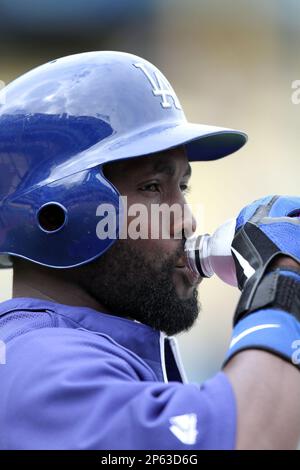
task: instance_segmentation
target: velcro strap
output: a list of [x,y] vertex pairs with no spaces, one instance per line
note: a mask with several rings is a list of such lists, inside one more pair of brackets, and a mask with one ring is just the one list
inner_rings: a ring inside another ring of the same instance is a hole
[[[293,315],[300,323],[300,278],[298,280],[290,276],[283,274],[280,269],[277,269],[264,276],[258,285],[249,306],[245,308],[246,303],[243,297],[244,291],[242,292],[240,300],[238,304],[234,320],[234,325],[253,312],[263,308],[270,307],[282,310]],[[300,271],[291,269],[284,269],[284,271],[298,274],[300,277]]]

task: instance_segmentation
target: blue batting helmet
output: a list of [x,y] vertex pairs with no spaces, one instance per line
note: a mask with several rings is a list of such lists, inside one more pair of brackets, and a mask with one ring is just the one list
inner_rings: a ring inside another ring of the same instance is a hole
[[99,221],[96,211],[100,203],[114,204],[118,215],[119,207],[119,194],[116,189],[103,175],[102,165],[107,162],[147,155],[185,144],[189,161],[219,159],[234,152],[246,143],[246,135],[239,131],[187,122],[179,101],[169,82],[157,68],[142,58],[130,54],[118,52],[89,52],[54,60],[25,74],[4,88],[0,94],[0,253],[15,255],[43,265],[59,268],[74,267],[88,262],[100,256],[115,241],[111,239],[100,240],[96,234],[96,226]]

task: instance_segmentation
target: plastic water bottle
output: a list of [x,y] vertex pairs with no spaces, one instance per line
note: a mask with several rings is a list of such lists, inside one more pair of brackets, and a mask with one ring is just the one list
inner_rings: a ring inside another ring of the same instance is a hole
[[186,240],[185,247],[185,254],[188,266],[194,274],[203,277],[210,277],[215,274],[226,283],[233,286],[237,286],[236,270],[231,251],[231,246],[234,236],[236,223],[236,219],[233,218],[228,220],[224,223],[211,235],[207,234],[191,237]]

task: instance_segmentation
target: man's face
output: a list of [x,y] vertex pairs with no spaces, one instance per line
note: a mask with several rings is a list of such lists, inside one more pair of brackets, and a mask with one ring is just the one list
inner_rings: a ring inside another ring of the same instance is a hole
[[[147,210],[147,238],[132,239],[129,235],[126,239],[119,239],[98,259],[81,268],[80,282],[107,310],[113,314],[137,320],[165,333],[171,335],[190,329],[199,314],[197,283],[193,283],[184,264],[184,249],[185,237],[190,236],[196,228],[196,223],[187,210],[185,195],[190,175],[190,167],[183,147],[153,155],[107,164],[103,170],[105,177],[115,186],[122,196],[126,196],[128,209],[134,204],[142,204]],[[175,215],[167,220],[162,220],[158,239],[151,238],[151,229],[154,223],[150,209],[155,205],[165,204],[171,206],[175,204],[182,209],[181,215]],[[163,224],[168,224],[169,239],[161,238]],[[128,216],[125,231],[133,220],[133,216]]]

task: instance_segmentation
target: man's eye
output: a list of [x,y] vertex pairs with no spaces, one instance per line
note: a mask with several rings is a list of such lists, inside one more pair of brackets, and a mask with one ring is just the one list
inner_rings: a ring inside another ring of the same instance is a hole
[[189,193],[190,193],[191,189],[191,187],[186,184],[182,184],[180,187],[182,191],[184,194],[185,195]]
[[[152,183],[145,185],[141,188],[139,188],[143,191],[158,192],[159,192],[160,184],[158,183]],[[191,187],[186,184],[183,184],[179,186],[184,195],[188,194],[191,190]]]
[[147,191],[154,192],[158,191],[159,185],[158,183],[151,183],[146,185],[141,188],[142,191]]

